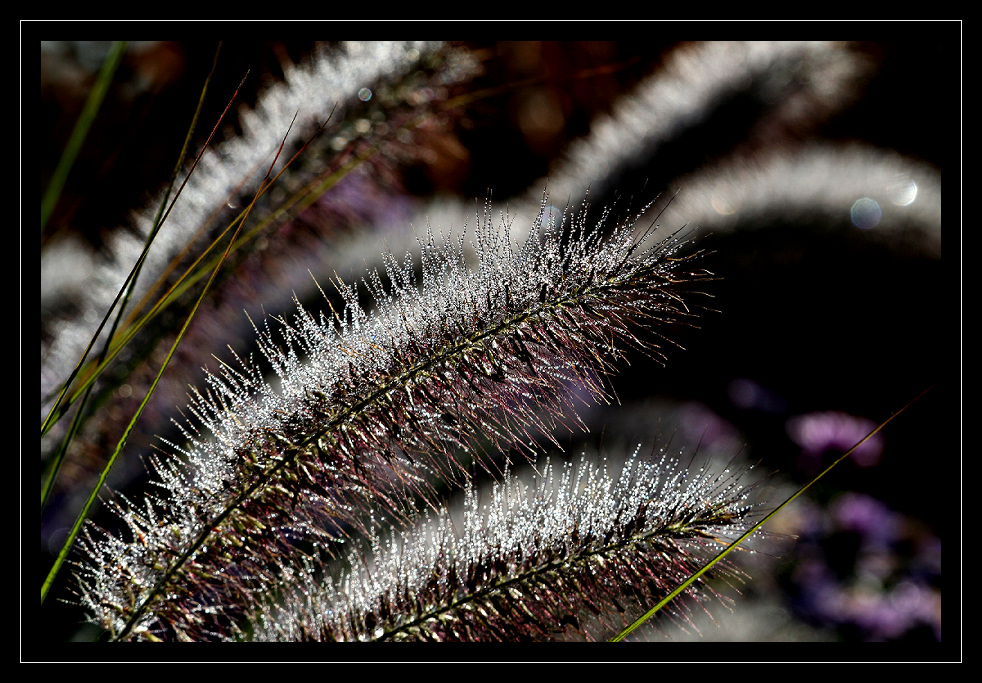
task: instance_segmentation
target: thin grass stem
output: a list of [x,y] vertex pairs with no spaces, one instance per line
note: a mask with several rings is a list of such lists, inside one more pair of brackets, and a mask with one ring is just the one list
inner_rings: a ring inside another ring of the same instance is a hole
[[126,50],[128,41],[115,41],[112,45],[83,109],[78,119],[41,201],[41,223],[42,241],[51,215],[60,196],[62,189],[91,126],[97,115],[109,86]]

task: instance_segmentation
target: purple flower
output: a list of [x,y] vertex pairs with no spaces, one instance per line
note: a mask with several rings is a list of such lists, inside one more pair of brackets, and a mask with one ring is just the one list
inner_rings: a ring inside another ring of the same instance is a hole
[[[837,411],[826,411],[805,414],[789,419],[786,426],[789,437],[802,448],[803,463],[807,466],[815,466],[819,457],[827,450],[846,452],[877,426],[872,421]],[[883,442],[880,435],[876,435],[857,447],[850,457],[859,467],[870,467],[878,464],[883,448]]]

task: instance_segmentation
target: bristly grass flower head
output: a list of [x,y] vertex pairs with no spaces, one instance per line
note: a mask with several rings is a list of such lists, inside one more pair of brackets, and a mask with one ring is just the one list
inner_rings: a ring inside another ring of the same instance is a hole
[[[535,452],[534,440],[565,419],[576,419],[570,389],[579,385],[601,399],[608,398],[604,378],[627,345],[658,354],[657,343],[634,332],[642,327],[660,336],[659,325],[691,315],[680,295],[709,274],[689,268],[690,258],[677,255],[684,241],[675,236],[655,241],[651,229],[635,231],[635,220],[613,222],[608,211],[596,226],[587,225],[585,206],[550,222],[545,198],[526,241],[516,245],[509,237],[509,219],[496,223],[488,202],[469,241],[466,234],[438,240],[430,229],[420,239],[419,276],[412,256],[400,261],[388,254],[384,273],[370,272],[360,287],[335,281],[341,303],[317,314],[298,307],[295,317],[257,325],[258,346],[278,377],[267,382],[257,361],[240,358],[210,376],[205,392],[193,391],[186,444],[172,446],[181,456],[153,460],[161,497],[117,505],[133,537],[129,541],[90,533],[86,546],[91,560],[81,568],[81,600],[114,639],[210,638],[227,634],[250,598],[276,585],[282,556],[296,552],[299,544],[325,545],[350,533],[370,533],[368,514],[381,505],[389,516],[398,516],[414,495],[434,503],[434,481],[466,480],[468,464],[461,451],[489,466],[489,454],[500,447]],[[471,265],[467,247],[473,248],[477,264]]]
[[[483,497],[468,483],[461,511],[453,514],[446,507],[402,531],[373,536],[370,548],[357,547],[346,559],[340,577],[313,561],[287,571],[282,592],[261,606],[240,637],[251,641],[413,641],[522,642],[556,640],[607,640],[681,582],[746,527],[756,507],[748,500],[753,487],[740,483],[747,470],[696,469],[670,455],[666,448],[639,457],[639,448],[612,474],[607,458],[587,458],[539,467],[539,476],[508,474]],[[706,583],[699,583],[687,595],[689,601],[723,597]],[[686,623],[689,606],[685,600],[671,604],[671,616]],[[730,566],[717,569],[717,578],[732,581],[739,576]]]

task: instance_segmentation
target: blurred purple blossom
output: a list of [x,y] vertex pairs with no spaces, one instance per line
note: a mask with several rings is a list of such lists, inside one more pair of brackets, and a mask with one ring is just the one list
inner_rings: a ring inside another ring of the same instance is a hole
[[[858,442],[876,427],[876,423],[864,418],[854,416],[838,411],[826,411],[804,414],[789,419],[786,426],[789,437],[803,449],[801,465],[807,470],[815,469],[820,463],[820,456],[827,451],[845,452]],[[880,435],[876,435],[856,448],[850,457],[857,466],[870,467],[877,464],[883,451],[883,442]]]

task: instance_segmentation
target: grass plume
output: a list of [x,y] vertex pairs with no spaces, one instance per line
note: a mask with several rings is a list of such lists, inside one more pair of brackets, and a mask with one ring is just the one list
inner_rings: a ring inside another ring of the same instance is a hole
[[[663,447],[641,456],[639,448],[611,472],[608,458],[543,464],[533,476],[509,473],[483,497],[468,483],[461,510],[441,509],[400,532],[375,533],[369,550],[358,548],[348,553],[341,576],[331,576],[331,569],[310,561],[285,573],[278,599],[260,607],[252,619],[246,639],[281,641],[396,641],[513,642],[608,640],[635,617],[640,607],[664,595],[707,560],[720,544],[745,528],[755,509],[749,498],[753,488],[740,482],[746,471],[702,470]],[[702,583],[691,590],[689,599],[715,599],[714,590]],[[681,601],[670,610],[683,622],[690,607]],[[736,578],[729,567],[716,576]]]

